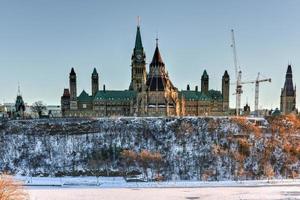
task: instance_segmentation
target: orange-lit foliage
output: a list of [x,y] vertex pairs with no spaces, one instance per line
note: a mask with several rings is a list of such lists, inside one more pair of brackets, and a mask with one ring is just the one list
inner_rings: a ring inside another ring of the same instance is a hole
[[248,121],[247,120],[245,117],[235,117],[231,119],[232,121],[240,126],[243,133],[254,133],[256,137],[261,137],[261,132],[262,132],[261,128]]
[[121,153],[121,155],[122,159],[126,161],[126,163],[130,164],[135,161],[136,161],[137,155],[134,151],[130,150],[123,150]]
[[234,159],[235,160],[240,163],[243,163],[244,159],[245,161],[246,156],[236,151],[235,151],[231,153]]
[[228,150],[223,148],[219,145],[214,144],[213,146],[212,144],[212,151],[214,155],[219,155],[223,156],[224,155],[228,155]]
[[213,174],[214,174],[212,170],[205,170],[202,175],[202,179],[203,181],[207,181],[209,178],[213,176]]
[[144,173],[146,176],[147,178],[147,169],[150,168],[155,169],[156,173],[155,181],[156,180],[161,180],[164,178],[160,176],[160,172],[163,161],[162,156],[159,152],[151,152],[147,150],[143,150],[139,153],[135,153],[134,151],[130,150],[125,150],[121,152],[121,156],[128,168],[131,166],[132,166],[137,162],[143,169]]
[[11,176],[5,174],[1,174],[3,175],[0,175],[0,200],[27,200],[28,198],[28,196],[25,191],[24,191],[21,183],[14,180]]
[[270,178],[274,177],[275,174],[272,166],[270,163],[266,163],[264,166],[264,173],[266,177]]
[[134,151],[130,150],[123,150],[120,155],[121,155],[122,160],[127,168],[128,170],[129,168],[129,167],[133,166],[135,163],[137,159],[137,155]]
[[250,152],[250,149],[251,145],[248,141],[248,140],[244,138],[240,138],[238,139],[239,149],[239,153],[240,153],[246,156],[249,156]]
[[284,136],[288,136],[289,134],[299,132],[300,130],[300,118],[297,116],[293,114],[289,114],[291,115],[278,116],[274,117],[269,117],[268,120],[271,126],[271,128],[272,132],[277,133],[277,132],[284,135]]
[[216,130],[218,128],[219,124],[220,123],[216,122],[216,119],[211,118],[207,119],[209,120],[207,124],[208,132],[212,132]]

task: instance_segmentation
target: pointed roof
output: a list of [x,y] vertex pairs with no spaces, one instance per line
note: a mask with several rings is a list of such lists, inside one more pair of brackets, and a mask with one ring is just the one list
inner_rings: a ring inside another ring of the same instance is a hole
[[288,66],[286,74],[286,78],[292,78],[292,69],[291,65],[288,65]]
[[68,88],[65,88],[63,93],[63,97],[70,97],[70,93]]
[[158,46],[158,45],[157,43],[156,47],[152,60],[150,65],[152,65],[156,66],[160,65],[164,66],[164,63],[161,56]]
[[229,75],[226,69],[223,76],[224,77],[229,77]]
[[137,28],[136,37],[135,43],[135,47],[134,50],[143,50],[142,39],[141,38],[140,27],[138,24]]
[[286,73],[286,77],[283,90],[282,93],[282,95],[290,96],[294,96],[295,92],[293,84],[293,80],[292,69],[291,65],[288,65],[287,71]]
[[78,101],[83,101],[81,102],[85,101],[83,102],[91,101],[92,99],[91,95],[90,97],[89,95],[84,89],[78,97]]
[[204,70],[202,77],[202,79],[208,79],[209,77],[206,70]]
[[94,68],[93,71],[92,75],[98,75],[96,68]]
[[76,75],[74,68],[72,67],[70,74],[71,75]]

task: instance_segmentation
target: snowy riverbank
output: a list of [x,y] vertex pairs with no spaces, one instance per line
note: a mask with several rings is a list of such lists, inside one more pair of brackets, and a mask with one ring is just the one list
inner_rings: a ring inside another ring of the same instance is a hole
[[16,176],[16,179],[22,181],[25,186],[34,187],[61,187],[65,188],[74,187],[80,187],[87,188],[91,187],[108,188],[186,188],[209,187],[252,187],[275,186],[300,186],[300,179],[283,179],[261,180],[233,181],[175,181],[153,182],[126,182],[123,177],[100,177],[97,182],[97,177],[34,177]]

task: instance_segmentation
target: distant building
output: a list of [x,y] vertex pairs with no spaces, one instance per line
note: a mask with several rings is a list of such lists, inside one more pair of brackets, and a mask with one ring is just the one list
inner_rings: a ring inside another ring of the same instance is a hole
[[284,86],[281,90],[280,103],[280,109],[281,113],[285,115],[294,112],[296,112],[296,88],[293,84],[293,80],[292,69],[291,65],[288,65],[287,71],[286,73],[286,77],[285,81]]
[[62,110],[60,105],[47,105],[46,108],[45,114],[49,116],[49,118],[53,118],[62,117]]
[[251,110],[250,109],[250,105],[249,107],[248,103],[244,106],[243,111],[243,115],[247,115],[245,116],[250,115]]
[[18,91],[15,103],[15,109],[14,118],[24,118],[25,116],[25,112],[26,106],[24,100],[23,102],[23,97],[22,97],[20,89],[20,85],[18,85]]
[[209,76],[205,69],[201,78],[201,91],[198,91],[198,86],[193,90],[188,89],[179,91],[174,85],[170,78],[160,52],[157,38],[156,42],[156,46],[152,60],[149,66],[149,71],[146,70],[146,55],[143,48],[140,30],[140,25],[137,28],[135,44],[131,58],[131,82],[128,90],[109,90],[103,84],[103,88],[99,91],[99,76],[95,68],[91,75],[91,95],[84,90],[77,97],[77,77],[74,68],[72,68],[69,77],[69,88],[65,89],[61,98],[61,107],[63,116],[74,117],[85,117],[90,116],[94,117],[113,116],[188,116],[215,115],[224,115],[229,113],[229,95],[230,77],[226,70],[222,78],[222,90],[220,91],[209,89]]

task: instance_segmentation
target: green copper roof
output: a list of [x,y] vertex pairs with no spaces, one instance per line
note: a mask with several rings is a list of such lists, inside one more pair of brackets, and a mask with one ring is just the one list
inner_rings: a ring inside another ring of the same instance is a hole
[[279,109],[277,108],[273,111],[272,116],[277,116],[281,115],[281,113]]
[[209,99],[216,100],[223,100],[223,97],[221,92],[216,90],[209,90],[207,95],[211,98]]
[[205,69],[202,76],[202,80],[204,78],[208,78],[208,75],[206,70]]
[[79,95],[77,99],[79,100],[77,101],[88,102],[86,101],[91,101],[92,100],[92,96],[89,96],[87,92],[84,90],[83,90],[80,95]]
[[141,39],[140,28],[138,25],[137,30],[135,44],[135,50],[143,50],[142,40]]
[[111,90],[104,90],[106,91],[100,90],[102,91],[98,91],[95,96],[95,100],[122,100],[120,101],[130,100],[136,98],[136,92],[134,91],[125,90],[121,91]]
[[209,100],[219,100],[217,101],[223,100],[223,99],[222,95],[220,91],[210,90],[209,90],[207,94],[201,93],[203,92],[195,91],[182,90],[180,93],[180,96],[183,96],[185,99],[190,100],[198,100],[202,101]]
[[184,90],[183,90],[179,93],[181,93],[181,97],[182,95],[185,99],[190,100],[209,100],[209,97],[205,95],[205,94],[198,91]]

